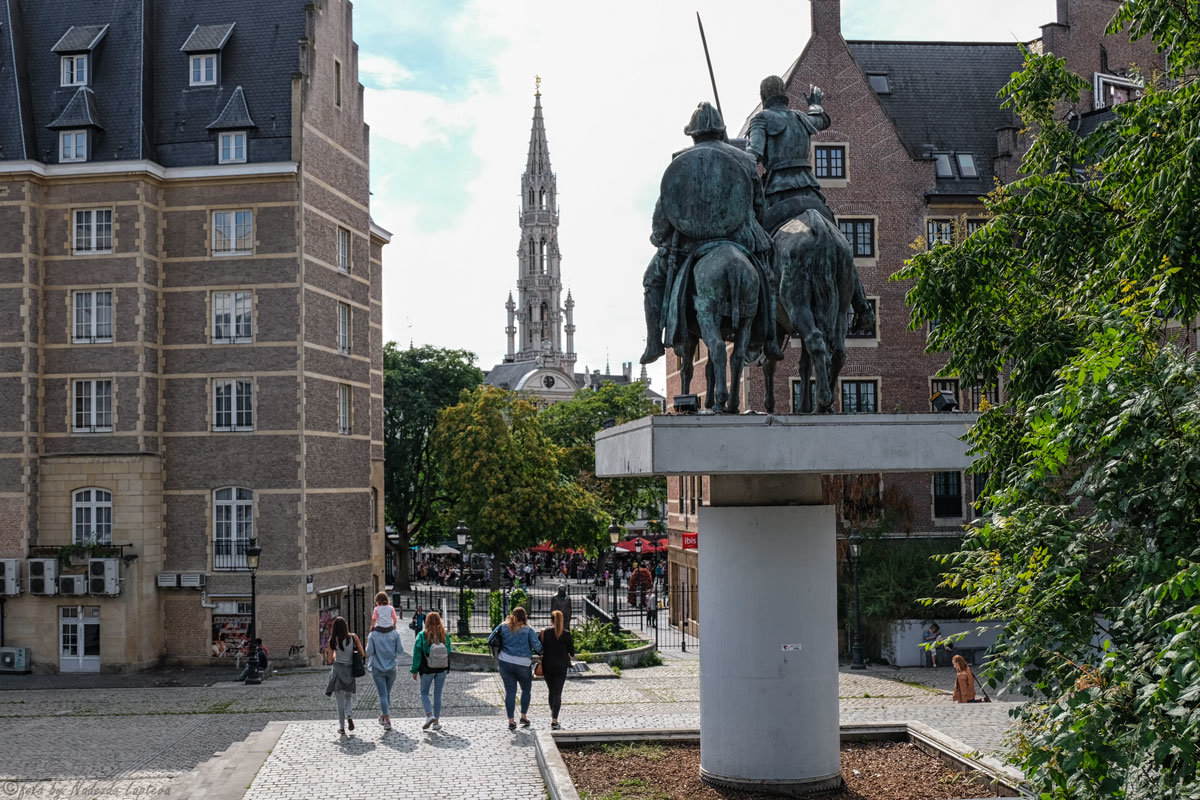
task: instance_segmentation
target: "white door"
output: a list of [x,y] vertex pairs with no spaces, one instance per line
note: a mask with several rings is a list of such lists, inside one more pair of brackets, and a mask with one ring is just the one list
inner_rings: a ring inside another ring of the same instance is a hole
[[100,607],[73,606],[60,608],[60,672],[100,672]]

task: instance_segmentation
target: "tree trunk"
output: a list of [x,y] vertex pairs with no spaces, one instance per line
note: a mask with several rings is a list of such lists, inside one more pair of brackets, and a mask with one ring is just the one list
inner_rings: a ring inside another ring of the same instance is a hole
[[394,543],[389,539],[385,540],[393,555],[395,565],[393,591],[411,591],[411,578],[409,566],[410,539],[407,533],[399,535],[399,543]]

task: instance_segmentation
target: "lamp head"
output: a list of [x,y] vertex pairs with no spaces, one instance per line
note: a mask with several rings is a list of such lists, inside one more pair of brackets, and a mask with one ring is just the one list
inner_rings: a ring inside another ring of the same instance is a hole
[[863,538],[861,532],[855,531],[848,537],[850,552],[852,559],[856,560],[860,557]]
[[246,562],[249,569],[254,570],[258,569],[262,549],[257,543],[257,538],[251,538],[247,543],[245,549]]
[[457,542],[460,547],[464,547],[466,544],[469,531],[464,521],[460,520],[460,521],[454,530]]
[[621,529],[614,518],[608,529],[610,542],[614,547],[620,540]]
[[635,541],[635,549],[636,553],[640,555],[642,551],[643,547],[643,542],[640,538]]

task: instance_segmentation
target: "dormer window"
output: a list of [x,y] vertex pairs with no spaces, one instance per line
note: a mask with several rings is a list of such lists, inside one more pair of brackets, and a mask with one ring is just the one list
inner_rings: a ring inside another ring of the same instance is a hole
[[87,85],[88,79],[88,57],[85,53],[76,55],[66,55],[61,58],[61,86],[66,87]]
[[867,77],[872,90],[879,94],[890,94],[891,91],[887,73],[868,73]]
[[223,132],[219,134],[219,164],[246,163],[246,131],[232,131],[230,132]]
[[956,153],[959,171],[960,176],[964,178],[973,178],[978,177],[977,169],[974,160],[973,155],[969,153]]
[[217,53],[190,56],[191,71],[190,86],[206,86],[217,85]]
[[60,144],[59,163],[88,161],[88,132],[84,130],[74,130],[72,131],[60,131],[59,136]]
[[953,178],[954,174],[950,154],[948,153],[934,153],[933,157],[935,161],[935,173],[938,178]]

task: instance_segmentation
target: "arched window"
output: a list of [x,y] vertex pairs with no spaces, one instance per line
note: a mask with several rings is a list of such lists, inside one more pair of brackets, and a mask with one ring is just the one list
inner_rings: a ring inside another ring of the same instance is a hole
[[371,488],[370,492],[371,506],[371,519],[372,525],[371,530],[377,532],[379,529],[379,497],[377,488]]
[[73,540],[75,544],[93,543],[112,545],[112,493],[107,490],[96,488],[79,489],[73,493]]
[[539,197],[539,206],[542,210],[546,209],[546,193],[544,189],[540,190]]
[[537,257],[535,241],[531,238],[529,241],[529,270],[530,274],[534,273],[536,269],[536,263]]
[[528,202],[528,207],[532,208],[534,204],[534,191],[532,187],[529,189]]
[[544,274],[546,272],[547,250],[547,243],[545,239],[541,239],[539,264],[540,272]]
[[236,487],[224,487],[214,491],[214,569],[233,570],[247,568],[245,549],[248,541],[254,538],[253,521],[253,490]]

